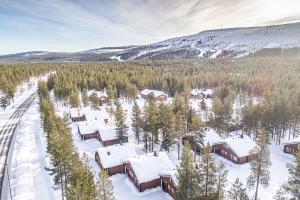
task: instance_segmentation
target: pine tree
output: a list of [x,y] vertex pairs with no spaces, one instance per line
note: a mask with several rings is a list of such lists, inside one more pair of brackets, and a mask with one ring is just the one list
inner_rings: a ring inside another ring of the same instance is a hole
[[70,100],[71,105],[74,109],[75,108],[79,107],[79,102],[80,104],[79,99],[79,94],[77,88],[75,89],[73,89],[71,93]]
[[175,127],[175,119],[173,111],[171,106],[162,104],[160,104],[159,107],[159,113],[160,125],[162,137],[162,142],[161,147],[166,150],[169,151],[171,146],[175,143],[176,132]]
[[232,185],[229,191],[228,190],[227,198],[225,199],[230,200],[249,200],[250,198],[248,196],[246,189],[240,181],[238,177]]
[[283,185],[283,187],[284,191],[292,196],[292,200],[299,200],[300,198],[300,151],[298,151],[298,152],[296,155],[296,159],[293,164],[289,166],[289,173],[290,175],[288,180],[286,184]]
[[144,118],[146,119],[147,133],[150,133],[150,138],[151,146],[150,150],[153,151],[154,149],[154,143],[158,141],[158,137],[159,125],[157,108],[155,102],[152,100],[151,99],[149,103],[146,107],[145,112],[146,117]]
[[141,135],[142,124],[141,111],[136,101],[135,100],[132,110],[132,115],[131,120],[132,118],[132,128],[135,136],[138,142],[139,145],[140,141]]
[[91,105],[94,109],[98,107],[99,103],[99,100],[97,96],[96,92],[93,92],[89,98],[89,99],[91,103]]
[[182,159],[180,163],[177,168],[177,172],[178,172],[177,176],[178,180],[178,186],[176,191],[177,199],[180,200],[198,200],[200,196],[199,192],[200,190],[200,185],[198,175],[199,173],[193,161],[193,154],[191,153],[191,149],[189,144],[187,142],[184,146],[182,155]]
[[200,178],[201,188],[201,196],[205,199],[212,199],[216,198],[217,190],[217,182],[218,184],[217,177],[217,169],[215,161],[212,156],[211,153],[211,147],[208,143],[207,145],[203,151],[199,165],[200,175],[199,173]]
[[259,135],[257,139],[257,147],[250,152],[251,157],[250,158],[251,174],[249,178],[254,180],[255,186],[255,190],[254,199],[257,200],[258,198],[258,192],[259,184],[260,184],[265,187],[267,187],[269,183],[269,168],[271,164],[270,158],[270,154],[268,146],[268,135],[266,131],[262,131]]
[[125,136],[127,135],[128,127],[126,124],[126,116],[122,107],[120,103],[121,102],[116,102],[116,109],[114,114],[116,129],[116,134],[118,143],[123,144],[125,141]]
[[219,200],[223,200],[225,197],[225,189],[227,185],[227,180],[228,170],[226,168],[225,164],[221,161],[220,161],[217,166],[217,187],[216,198]]
[[115,200],[115,198],[113,194],[113,186],[106,171],[103,169],[101,169],[99,175],[99,177],[97,182],[97,186],[99,193],[97,200]]
[[82,98],[83,106],[88,106],[89,102],[88,103],[89,100],[87,90],[85,87],[82,91]]

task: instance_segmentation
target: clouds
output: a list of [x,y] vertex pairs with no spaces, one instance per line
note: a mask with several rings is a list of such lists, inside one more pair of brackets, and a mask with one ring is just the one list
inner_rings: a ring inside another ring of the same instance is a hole
[[250,26],[263,25],[300,20],[300,4],[298,0],[187,0],[91,0],[87,1],[81,0],[0,0],[0,53],[6,53],[32,50],[75,51],[103,46],[125,45],[132,44],[145,44],[158,41],[172,37],[191,34],[208,29],[214,29],[222,27]]

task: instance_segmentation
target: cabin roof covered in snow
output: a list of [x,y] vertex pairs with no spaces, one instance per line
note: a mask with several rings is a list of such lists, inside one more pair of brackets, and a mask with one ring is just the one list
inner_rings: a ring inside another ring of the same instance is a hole
[[86,121],[82,122],[78,122],[77,124],[81,134],[83,135],[86,134],[95,133],[93,132],[99,131],[100,126],[97,123],[93,122]]
[[174,169],[175,167],[165,152],[157,152],[157,156],[154,155],[154,153],[150,153],[134,157],[130,159],[129,160],[137,178],[140,184],[141,183],[142,183],[154,180],[160,178],[160,173]]
[[79,108],[71,108],[70,111],[70,115],[72,118],[77,117],[81,117],[86,114]]
[[250,155],[250,153],[248,153],[256,147],[256,143],[249,137],[247,135],[243,135],[243,137],[239,136],[241,135],[237,135],[228,138],[224,140],[226,143],[230,148],[238,157],[242,157]]
[[143,90],[139,93],[146,96],[151,94],[152,93],[154,97],[157,97],[161,95],[166,95],[163,91],[153,90],[145,89]]
[[213,89],[208,89],[203,92],[205,95],[212,95],[213,93]]
[[91,90],[87,92],[88,96],[94,95],[92,94],[95,93],[97,97],[97,98],[104,97],[108,97],[108,94],[107,96],[106,92],[101,91],[97,91]]
[[132,157],[137,156],[137,154],[135,150],[135,146],[133,144],[129,143],[125,143],[121,145],[120,144],[111,146],[103,147],[99,148],[97,151],[99,155],[103,168],[107,169],[108,168],[114,167],[120,165],[125,161]]
[[222,143],[224,142],[224,141],[214,129],[208,128],[209,129],[204,132],[203,143],[205,146],[208,142],[211,145]]
[[293,139],[285,142],[282,144],[296,144],[300,143],[300,137],[297,137]]
[[103,126],[99,129],[99,133],[101,137],[102,141],[107,141],[116,139],[116,131],[114,126]]
[[192,89],[190,94],[195,96],[201,94],[203,91],[199,89]]

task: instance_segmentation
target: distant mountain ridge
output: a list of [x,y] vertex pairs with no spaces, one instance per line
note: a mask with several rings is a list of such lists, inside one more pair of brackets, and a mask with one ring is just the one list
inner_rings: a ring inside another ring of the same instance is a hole
[[180,59],[205,58],[235,58],[250,55],[265,49],[270,49],[283,48],[287,49],[300,47],[300,22],[298,23],[260,27],[238,28],[220,29],[204,31],[197,34],[186,36],[168,39],[160,42],[147,45],[135,46],[107,47],[92,49],[80,52],[70,53],[64,53],[40,51],[27,52],[0,56],[0,61],[99,61],[122,60],[144,60],[159,59],[163,60]]

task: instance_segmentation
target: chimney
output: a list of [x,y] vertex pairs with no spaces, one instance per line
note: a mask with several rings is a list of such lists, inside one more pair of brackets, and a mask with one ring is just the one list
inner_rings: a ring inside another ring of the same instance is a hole
[[241,134],[240,138],[243,138],[243,134]]
[[154,156],[157,157],[158,155],[157,151],[154,151]]

